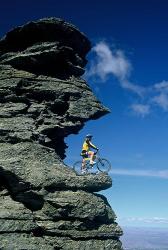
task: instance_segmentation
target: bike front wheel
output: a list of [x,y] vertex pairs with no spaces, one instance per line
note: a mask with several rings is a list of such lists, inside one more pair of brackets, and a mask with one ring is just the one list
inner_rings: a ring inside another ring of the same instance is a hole
[[78,161],[73,164],[73,169],[76,173],[77,175],[81,175],[82,167],[82,161]]
[[97,162],[97,166],[98,170],[102,172],[107,173],[110,171],[112,166],[111,167],[111,163],[106,159],[102,158],[98,160],[100,161]]

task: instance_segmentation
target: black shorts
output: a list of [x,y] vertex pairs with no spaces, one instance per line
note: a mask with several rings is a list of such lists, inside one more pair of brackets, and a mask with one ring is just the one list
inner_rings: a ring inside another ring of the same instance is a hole
[[81,154],[80,154],[83,158],[87,158],[88,156],[88,152],[86,150],[82,150]]

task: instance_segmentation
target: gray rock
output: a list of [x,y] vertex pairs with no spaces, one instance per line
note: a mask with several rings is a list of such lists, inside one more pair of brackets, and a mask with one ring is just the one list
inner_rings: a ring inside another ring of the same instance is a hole
[[[50,77],[40,76],[35,76],[24,71],[17,71],[8,66],[0,66],[0,86],[2,98],[2,110],[0,113],[0,128],[2,132],[0,138],[0,142],[16,142],[40,140],[41,144],[51,148],[54,148],[61,157],[64,158],[65,148],[64,138],[70,134],[74,133],[75,134],[84,126],[84,122],[90,119],[96,119],[109,112],[109,110],[103,106],[94,96],[91,90],[87,85],[85,81],[79,79],[75,81],[71,78],[67,80],[62,80]],[[13,111],[6,111],[9,115],[4,114],[4,105],[9,106],[9,102],[11,107],[13,106]],[[16,107],[18,104],[18,110],[21,105],[24,105],[25,109],[16,114]],[[41,136],[41,135],[45,136],[46,140],[41,140]],[[12,117],[10,112],[14,113]],[[9,130],[9,136],[6,136]]]
[[1,109],[0,117],[4,117],[3,118],[15,116],[18,114],[22,114],[26,111],[27,107],[28,106],[24,103],[16,103],[10,102],[8,103],[0,103],[0,111]]
[[83,74],[84,70],[83,68],[87,62],[85,58],[86,53],[90,50],[90,43],[86,36],[79,31],[75,26],[69,24],[62,20],[54,18],[42,19],[36,22],[31,22],[23,26],[17,28],[9,32],[0,42],[0,63],[5,64],[9,64],[18,69],[23,69],[27,71],[33,72],[37,74],[42,74],[56,76],[60,78],[64,78],[71,75],[79,76]]
[[4,178],[12,193],[17,193],[29,190],[39,190],[44,189],[48,191],[63,190],[67,189],[74,190],[80,189],[93,192],[103,190],[112,186],[111,179],[107,174],[77,176],[75,172],[70,168],[65,166],[60,158],[53,149],[40,145],[37,143],[26,142],[24,143],[18,143],[14,144],[6,143],[2,143],[0,149],[0,175]]
[[64,164],[66,145],[63,139],[71,134],[77,134],[84,125],[86,121],[98,118],[110,112],[96,98],[85,80],[79,78],[84,72],[84,67],[87,61],[85,57],[90,48],[90,41],[76,27],[60,19],[54,18],[46,18],[15,28],[0,40],[0,249],[7,250],[20,249],[39,249],[96,250],[119,250],[123,248],[119,239],[123,232],[115,221],[116,217],[106,198],[96,192],[112,187],[112,180],[106,173],[98,174],[77,175],[72,168]]
[[5,220],[12,220],[16,221],[17,220],[22,221],[33,220],[33,214],[29,209],[25,208],[25,207],[22,203],[14,201],[9,195],[9,193],[5,193],[3,196],[1,191],[0,202],[0,218],[1,224],[0,222],[1,226],[2,224]]
[[60,249],[69,250],[93,250],[91,249],[100,250],[117,250],[122,249],[121,244],[121,242],[116,239],[98,239],[76,240],[72,240],[71,238],[65,237],[52,237],[50,236],[36,237],[32,235],[26,234],[16,234],[16,233],[11,235],[7,234],[0,235],[0,246],[2,250],[24,250],[22,249],[31,250],[35,250],[39,249],[41,250],[45,248],[47,250],[56,250],[54,249],[62,250]]
[[83,191],[76,191],[76,192],[67,190],[69,191],[62,191],[51,193],[44,195],[44,200],[45,202],[43,208],[39,211],[35,212],[35,216],[41,220],[44,218],[46,220],[56,220],[62,217],[67,218],[67,220],[74,219],[78,220],[79,219],[83,221],[88,220],[88,228],[92,227],[92,225],[99,224],[103,223],[114,222],[115,218],[116,218],[115,214],[111,208],[107,201],[104,197],[97,194],[94,194]]

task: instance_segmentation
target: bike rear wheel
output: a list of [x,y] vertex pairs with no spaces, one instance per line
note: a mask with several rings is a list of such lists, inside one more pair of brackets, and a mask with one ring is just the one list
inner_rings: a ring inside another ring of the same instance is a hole
[[81,175],[82,167],[82,161],[78,161],[73,164],[73,169],[76,173],[77,175]]
[[99,161],[97,162],[97,166],[98,170],[102,172],[107,173],[111,170],[111,166],[112,167],[110,162],[106,159],[104,158],[103,158],[99,159]]

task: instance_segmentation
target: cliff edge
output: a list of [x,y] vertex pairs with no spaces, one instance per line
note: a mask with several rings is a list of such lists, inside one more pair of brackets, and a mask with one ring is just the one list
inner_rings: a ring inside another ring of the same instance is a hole
[[90,43],[86,36],[74,26],[58,18],[45,18],[25,24],[14,29],[8,33],[0,41],[0,249],[23,249],[44,249],[87,250],[103,250],[122,249],[119,239],[123,232],[115,221],[116,217],[114,212],[108,203],[105,197],[95,192],[111,187],[112,181],[110,177],[104,174],[94,175],[77,176],[73,170],[65,165],[63,161],[66,147],[63,139],[70,134],[77,134],[87,121],[91,119],[96,119],[110,112],[96,98],[85,81],[80,78],[83,73],[87,61],[85,57],[91,47]]

